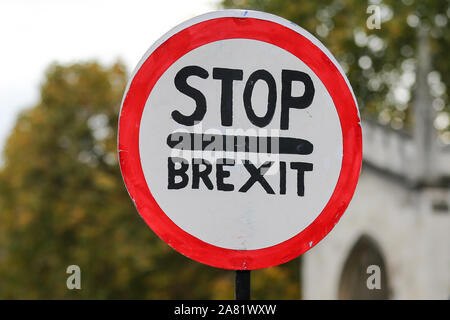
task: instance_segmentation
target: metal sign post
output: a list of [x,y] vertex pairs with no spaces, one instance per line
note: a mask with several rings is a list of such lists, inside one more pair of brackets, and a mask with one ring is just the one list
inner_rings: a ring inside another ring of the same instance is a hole
[[236,270],[235,273],[235,299],[238,300],[251,300],[250,286],[251,280],[250,282],[250,277],[251,273],[250,270]]

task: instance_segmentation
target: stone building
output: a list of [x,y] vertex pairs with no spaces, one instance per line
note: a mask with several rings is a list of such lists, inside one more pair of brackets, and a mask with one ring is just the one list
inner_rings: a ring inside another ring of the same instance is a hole
[[[426,38],[422,37],[419,43],[416,87],[414,103],[415,125],[411,132],[400,132],[368,121],[362,122],[363,136],[363,169],[353,198],[347,210],[330,234],[311,250],[303,255],[302,285],[303,299],[450,299],[450,148],[438,144],[433,126],[433,115],[426,78],[430,68],[430,60],[427,48]],[[370,265],[380,266],[381,288],[369,290],[366,283],[373,271],[367,270]]]

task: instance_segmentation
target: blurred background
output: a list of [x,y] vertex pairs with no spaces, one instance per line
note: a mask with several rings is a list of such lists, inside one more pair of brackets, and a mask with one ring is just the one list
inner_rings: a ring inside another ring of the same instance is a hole
[[[196,15],[222,8],[244,8],[270,12],[295,22],[321,40],[338,60],[352,84],[363,120],[364,152],[363,170],[354,198],[340,222],[327,237],[312,250],[301,257],[283,265],[252,272],[252,298],[259,299],[412,299],[448,299],[450,295],[450,105],[448,91],[450,80],[450,34],[449,29],[450,9],[448,0],[328,0],[324,1],[288,0],[109,1],[3,0],[0,4],[0,146],[2,153],[0,160],[0,299],[234,299],[234,272],[201,265],[177,253],[155,235],[139,217],[125,189],[118,166],[116,150],[117,121],[122,95],[131,72],[150,45],[172,27]],[[81,290],[68,290],[66,267],[77,264],[81,270]],[[381,289],[367,289],[367,267],[377,265],[381,273]]]

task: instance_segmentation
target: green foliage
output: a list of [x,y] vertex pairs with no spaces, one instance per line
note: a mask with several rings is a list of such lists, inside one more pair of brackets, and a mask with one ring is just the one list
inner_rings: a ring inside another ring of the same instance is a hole
[[[417,31],[420,24],[429,30],[434,71],[429,78],[433,100],[433,105],[438,112],[445,112],[447,116],[450,109],[447,89],[450,84],[450,61],[447,56],[450,46],[450,33],[448,21],[450,15],[449,0],[384,0],[380,1],[350,0],[301,1],[297,0],[223,0],[222,5],[227,8],[241,8],[258,10],[276,14],[296,23],[316,36],[322,41],[338,60],[345,70],[355,92],[362,115],[366,117],[377,117],[384,124],[388,124],[397,129],[411,125],[411,116],[410,107],[413,97],[415,61],[417,42]],[[372,4],[377,4],[381,10],[382,23],[380,29],[369,29],[365,23],[372,13],[366,10]],[[447,131],[446,140],[450,144],[450,125],[438,130]]]
[[[124,66],[118,63],[110,67],[104,67],[94,62],[64,66],[54,64],[48,70],[41,91],[40,103],[21,114],[4,150],[4,165],[0,172],[0,299],[27,299],[105,299],[192,299],[199,298],[232,299],[234,295],[234,272],[212,268],[193,261],[177,253],[155,235],[139,217],[126,191],[118,166],[116,150],[116,137],[119,108],[127,77]],[[254,296],[258,298],[299,298],[298,262],[294,261],[283,266],[254,272]],[[67,290],[66,285],[66,268],[73,263],[81,267],[81,290]]]

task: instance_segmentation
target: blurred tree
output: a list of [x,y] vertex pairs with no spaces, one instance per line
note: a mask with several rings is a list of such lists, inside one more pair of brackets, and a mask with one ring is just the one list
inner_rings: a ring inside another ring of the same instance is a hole
[[[234,272],[209,267],[193,261],[177,253],[155,235],[139,217],[125,189],[118,166],[116,151],[116,132],[120,102],[125,87],[127,75],[124,66],[119,63],[107,68],[93,62],[65,66],[54,64],[48,69],[41,90],[40,103],[20,115],[4,150],[4,164],[0,171],[0,299],[62,299],[67,298],[88,299],[119,298],[140,299],[192,299],[199,298],[232,299],[234,295]],[[281,266],[257,273],[254,278],[254,298],[299,298],[298,260]],[[81,290],[68,290],[66,286],[66,268],[73,263],[81,268]]]
[[[227,8],[241,8],[258,10],[276,14],[296,23],[313,34],[321,40],[339,61],[347,75],[355,92],[362,115],[367,118],[376,118],[383,124],[388,124],[395,129],[411,126],[413,119],[409,110],[414,93],[416,64],[417,30],[421,26],[427,29],[431,40],[431,51],[434,70],[427,76],[433,101],[432,106],[437,114],[435,124],[436,129],[440,132],[440,141],[450,145],[450,111],[448,90],[450,83],[450,61],[447,56],[450,49],[450,33],[448,21],[450,17],[450,2],[446,0],[337,0],[311,1],[287,0],[223,0],[222,5]],[[381,24],[379,29],[368,27],[367,20],[376,11],[368,10],[370,5],[375,5],[380,12]]]

